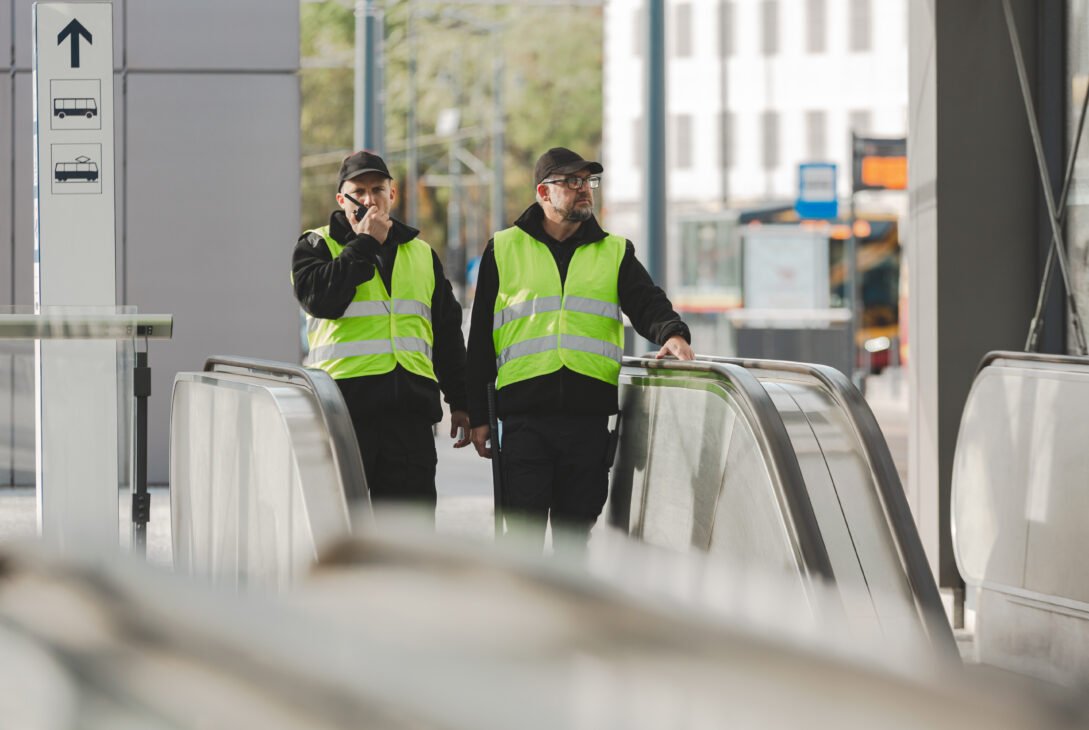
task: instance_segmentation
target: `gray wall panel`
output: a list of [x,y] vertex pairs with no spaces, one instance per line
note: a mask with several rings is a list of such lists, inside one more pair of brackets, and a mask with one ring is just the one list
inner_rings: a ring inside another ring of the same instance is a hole
[[32,65],[33,21],[32,7],[34,0],[11,0],[14,6],[14,21],[12,29],[14,52],[14,60],[16,68],[30,69]]
[[[22,69],[28,69],[32,68],[33,28],[33,13],[32,8],[35,0],[6,0],[14,3],[15,8],[14,29],[13,27],[16,67]],[[113,7],[113,40],[115,67],[120,68],[123,64],[123,44],[124,14],[127,0],[111,0]]]
[[125,247],[125,228],[124,223],[125,201],[124,197],[126,164],[125,149],[125,110],[124,82],[120,74],[115,74],[114,83],[114,139],[115,161],[113,166],[115,170],[114,178],[115,188],[115,221],[116,239],[115,244],[116,268],[115,272],[116,290],[116,303],[125,305],[127,293],[124,280],[126,268]]
[[14,209],[12,218],[14,222],[14,303],[18,305],[33,305],[33,162],[32,107],[32,75],[28,72],[17,72],[15,76],[15,136],[13,185],[14,189]]
[[130,70],[236,69],[241,70],[297,69],[299,61],[299,4],[297,0],[188,0],[141,0],[128,5],[128,48],[127,63]]
[[0,74],[0,132],[0,307],[13,304],[13,278],[12,274],[13,260],[12,198],[14,181],[12,162],[12,126],[14,119],[14,110],[12,102],[12,80],[10,74]]
[[[11,102],[12,85],[10,76],[5,70],[0,76],[0,131],[0,308],[11,304],[13,281],[11,198],[13,181],[11,128],[14,111]],[[12,483],[13,453],[13,376],[13,359],[9,343],[0,343],[0,487]],[[5,16],[10,12],[10,3],[0,3],[0,43],[7,44],[10,38],[10,29]],[[5,47],[2,56],[4,66],[9,62],[8,52]]]
[[[13,191],[13,208],[11,218],[14,234],[11,240],[12,254],[6,261],[14,261],[12,293],[7,302],[27,306],[33,304],[33,218],[32,157],[33,153],[32,120],[32,76],[26,71],[14,74],[14,88],[13,123],[15,132],[11,163],[7,169],[11,175]],[[34,449],[33,348],[26,343],[12,343],[5,350],[12,355],[8,362],[8,373],[11,391],[12,450],[9,456],[15,483],[21,485],[32,485],[34,481]]]
[[13,61],[13,42],[11,22],[12,4],[12,0],[0,0],[0,69],[6,69],[10,68]]
[[[298,311],[289,286],[290,251],[299,231],[298,81],[294,75],[172,75],[131,73],[128,77],[127,98],[130,123],[127,151],[129,162],[125,189],[129,302],[150,313],[172,313],[175,317],[174,340],[150,345],[154,381],[149,416],[149,478],[155,482],[166,481],[169,396],[175,371],[199,369],[208,354],[230,354],[298,361]],[[177,115],[179,109],[200,110],[195,114]]]

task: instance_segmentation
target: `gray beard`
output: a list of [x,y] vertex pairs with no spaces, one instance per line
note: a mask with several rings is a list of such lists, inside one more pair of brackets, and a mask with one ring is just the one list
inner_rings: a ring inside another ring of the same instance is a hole
[[593,207],[579,208],[577,205],[568,210],[563,210],[559,211],[564,215],[565,220],[573,222],[584,222],[590,219],[593,213]]

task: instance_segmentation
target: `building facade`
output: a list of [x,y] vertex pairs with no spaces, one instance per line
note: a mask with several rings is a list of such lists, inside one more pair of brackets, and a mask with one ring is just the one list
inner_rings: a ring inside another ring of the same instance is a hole
[[[842,199],[850,193],[850,134],[902,137],[908,130],[907,0],[666,0],[666,186],[671,220],[668,283],[672,291],[689,290],[676,221],[689,214],[718,213],[792,201],[797,193],[799,163],[830,162],[838,165],[838,192]],[[646,4],[644,0],[609,0],[605,9],[604,198],[606,223],[614,230],[638,231],[641,223],[643,189]]]

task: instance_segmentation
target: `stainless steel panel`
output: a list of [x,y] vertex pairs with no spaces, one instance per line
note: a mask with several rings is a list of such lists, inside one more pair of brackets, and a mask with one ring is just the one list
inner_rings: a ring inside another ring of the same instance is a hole
[[142,0],[128,4],[127,12],[128,35],[127,62],[129,70],[296,70],[299,66],[299,5],[297,0],[186,0]]
[[1089,613],[1069,610],[1057,610],[1050,602],[1034,600],[984,588],[980,592],[976,612],[976,649],[978,661],[988,666],[999,667],[1038,678],[1059,685],[1084,687],[1089,681]]
[[895,633],[917,638],[921,629],[932,644],[955,653],[954,639],[894,465],[878,425],[861,394],[843,374],[825,366],[802,363],[709,357],[700,359],[742,366],[772,395],[782,421],[787,425],[787,437],[806,479],[806,488],[835,568],[836,582],[847,595],[849,610],[875,618],[883,634]]
[[[152,347],[150,358],[154,381],[149,413],[150,480],[166,480],[167,400],[174,372],[196,369],[208,355],[228,353],[288,362],[299,362],[298,309],[289,284],[290,252],[299,230],[298,81],[293,75],[171,75],[131,73],[127,81],[128,126],[125,221],[128,302],[145,311],[172,313],[178,323],[173,341]],[[200,111],[179,116],[178,109]]]
[[706,392],[686,390],[679,387],[659,391],[651,424],[652,448],[648,454],[640,537],[646,542],[676,549],[708,549],[714,525],[713,520],[721,489],[726,451],[723,427],[730,429],[735,418],[724,403]]
[[1089,547],[1089,532],[1086,528],[1089,500],[1085,487],[1089,464],[1089,450],[1085,449],[1086,415],[1089,411],[1089,358],[1059,357],[993,353],[986,358],[972,386],[961,422],[953,468],[953,533],[958,565],[968,584],[980,587],[976,618],[975,648],[982,662],[1064,684],[1089,682],[1089,579],[1079,558]]
[[760,448],[751,425],[737,410],[731,410],[725,453],[725,472],[722,484],[722,492],[714,516],[714,530],[709,551],[724,556],[736,556],[742,563],[784,570],[800,577],[802,573],[789,531],[785,504]]
[[174,388],[171,421],[172,448],[170,482],[174,568],[183,573],[201,575],[229,585],[286,588],[313,564],[319,547],[350,531],[347,504],[316,397],[303,387],[231,374],[180,373]]
[[623,415],[617,452],[610,479],[609,499],[606,509],[610,523],[635,536],[639,536],[644,508],[644,488],[646,483],[647,457],[651,448],[652,431],[651,426],[657,389],[634,384],[622,375],[620,387],[620,405]]
[[958,562],[967,580],[1011,586],[1089,604],[1089,575],[1069,556],[1085,554],[1089,547],[1089,532],[1085,528],[1089,505],[1085,475],[1089,473],[1089,453],[1084,439],[1089,403],[1089,359],[1080,363],[1061,364],[997,362],[979,372],[966,405],[957,444],[953,475],[953,511]]
[[[1025,513],[1027,505],[1030,449],[1036,438],[1036,427],[1044,428],[1049,416],[1036,423],[1034,417],[1040,384],[1022,376],[1017,370],[989,367],[979,374],[974,382],[963,412],[954,460],[952,483],[953,538],[960,570],[966,581],[977,586],[984,581],[1022,587],[1029,525]],[[1046,490],[1049,484],[1039,485]]]
[[758,565],[797,575],[800,569],[768,465],[744,414],[722,386],[708,379],[658,378],[634,378],[623,376],[622,405],[624,416],[621,441],[611,489],[610,519],[647,543],[684,551],[693,548],[720,554],[743,565]]
[[775,382],[773,374],[756,372],[758,377],[771,394],[789,431],[829,553],[839,585],[844,586],[847,608],[862,616],[875,614],[884,630],[913,631],[920,627],[913,597],[873,475],[866,461],[864,449],[847,414],[817,378],[795,375],[785,382]]
[[[22,70],[32,70],[33,58],[33,5],[36,0],[11,0],[14,4],[14,52],[16,67]],[[115,68],[119,69],[123,67],[124,27],[124,17],[127,0],[109,0],[113,7],[113,51]]]

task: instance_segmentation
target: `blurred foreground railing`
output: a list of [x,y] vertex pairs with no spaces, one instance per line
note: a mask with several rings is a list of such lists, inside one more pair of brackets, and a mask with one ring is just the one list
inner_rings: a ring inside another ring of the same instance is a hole
[[[0,562],[0,674],[5,726],[49,729],[138,727],[204,728],[213,727],[499,730],[610,730],[814,728],[1053,730],[1086,727],[1089,715],[1076,692],[1041,692],[1009,673],[983,677],[903,642],[851,633],[824,608],[838,597],[817,589],[804,601],[784,601],[774,581],[753,582],[712,564],[686,582],[700,593],[723,596],[721,609],[709,612],[616,587],[555,560],[518,556],[417,531],[385,531],[380,528],[334,546],[327,561],[286,600],[259,594],[229,594],[141,564],[70,557],[66,562],[5,549]],[[639,567],[639,555],[626,554],[622,562]]]

